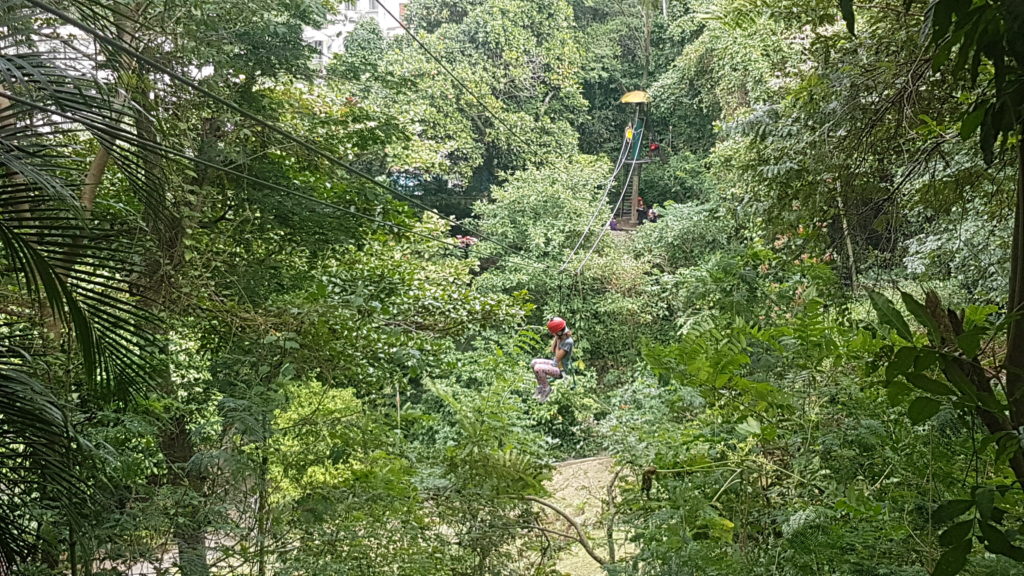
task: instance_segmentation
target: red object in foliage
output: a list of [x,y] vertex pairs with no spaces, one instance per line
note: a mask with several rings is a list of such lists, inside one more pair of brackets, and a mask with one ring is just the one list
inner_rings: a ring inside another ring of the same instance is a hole
[[660,149],[660,145],[656,142],[651,142],[649,146],[649,150],[652,151],[657,151]]

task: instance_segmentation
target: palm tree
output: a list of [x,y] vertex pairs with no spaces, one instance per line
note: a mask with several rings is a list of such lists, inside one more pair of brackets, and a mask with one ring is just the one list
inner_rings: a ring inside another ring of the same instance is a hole
[[[179,165],[194,173],[211,169],[253,185],[251,189],[296,195],[329,212],[399,230],[403,227],[215,163],[204,147],[204,135],[175,150],[161,134],[163,120],[153,102],[170,103],[185,117],[190,90],[201,94],[232,114],[300,148],[338,172],[351,171],[377,188],[385,187],[343,161],[200,85],[157,60],[161,51],[173,50],[193,39],[176,36],[140,15],[192,9],[190,1],[157,3],[146,0],[0,0],[0,261],[2,286],[18,282],[10,303],[0,302],[0,360],[9,351],[0,367],[0,395],[10,391],[11,402],[0,402],[0,538],[0,566],[10,567],[28,555],[39,536],[24,512],[26,502],[71,516],[70,531],[78,530],[72,516],[90,494],[76,474],[89,450],[73,431],[75,396],[101,400],[128,396],[148,386],[163,394],[175,393],[161,318],[174,298],[174,277],[182,269],[184,229],[182,218],[169,207],[171,181],[180,182]],[[194,453],[185,409],[164,416],[158,440],[166,465],[164,481],[192,489],[189,464]],[[172,529],[182,574],[207,575],[202,515],[178,511]],[[301,68],[305,48],[296,36],[288,49],[255,58],[253,77]],[[76,361],[54,383],[45,367],[51,355]],[[73,576],[78,566],[74,533],[66,535]],[[3,489],[17,484],[16,497]],[[280,27],[268,16],[268,30]],[[267,8],[277,0],[259,0]]]
[[[41,505],[73,515],[76,502],[87,496],[76,471],[88,447],[77,439],[71,423],[71,392],[106,398],[129,395],[150,381],[161,361],[159,322],[143,289],[147,252],[152,252],[154,233],[176,219],[165,203],[163,176],[158,168],[163,153],[144,111],[132,103],[134,60],[78,30],[74,35],[32,1],[0,0],[0,258],[5,284],[13,285],[0,304],[0,575],[30,555],[39,532],[25,511]],[[66,7],[91,26],[119,36],[129,33],[114,8],[73,0]],[[74,369],[59,379],[73,383],[56,394],[44,371],[46,356],[62,352],[77,360]],[[125,206],[117,212],[96,205],[96,192],[105,177],[124,192]]]

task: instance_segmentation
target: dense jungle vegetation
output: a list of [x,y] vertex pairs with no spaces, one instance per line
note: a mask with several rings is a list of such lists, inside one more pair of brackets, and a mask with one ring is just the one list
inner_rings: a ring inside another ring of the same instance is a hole
[[[339,8],[332,0],[0,0],[0,575],[553,575],[559,551],[585,546],[607,575],[1024,575],[1024,4],[1012,0],[411,0],[403,16],[412,33],[386,36],[374,20],[361,21],[327,62],[301,36]],[[662,143],[660,159],[644,166],[639,190],[662,217],[631,232],[603,233],[620,189],[615,160],[637,106],[617,102],[632,89],[650,92],[646,138]],[[616,472],[600,512],[602,530],[543,524],[554,462],[597,455],[613,457]],[[576,341],[573,376],[556,382],[549,402],[535,401],[529,361],[549,349],[546,320],[566,317]]]

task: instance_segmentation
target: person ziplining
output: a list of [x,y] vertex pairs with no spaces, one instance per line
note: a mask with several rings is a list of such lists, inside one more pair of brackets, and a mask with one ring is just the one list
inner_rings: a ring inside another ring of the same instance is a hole
[[568,328],[565,320],[559,317],[554,317],[547,324],[547,329],[553,336],[551,347],[553,359],[543,358],[538,358],[531,361],[530,367],[534,372],[538,385],[533,398],[545,403],[552,390],[548,379],[561,379],[571,370],[571,358],[574,347],[574,342],[572,338],[572,331]]

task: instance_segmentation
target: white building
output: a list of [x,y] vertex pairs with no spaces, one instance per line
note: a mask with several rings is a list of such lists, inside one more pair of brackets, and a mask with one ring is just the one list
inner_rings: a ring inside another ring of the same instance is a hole
[[377,22],[386,37],[399,34],[404,31],[392,17],[403,19],[408,0],[351,0],[340,4],[340,12],[329,17],[325,27],[319,30],[309,29],[304,30],[304,39],[318,50],[323,61],[329,60],[331,56],[344,50],[344,39],[354,28],[357,22],[366,19],[372,19]]

